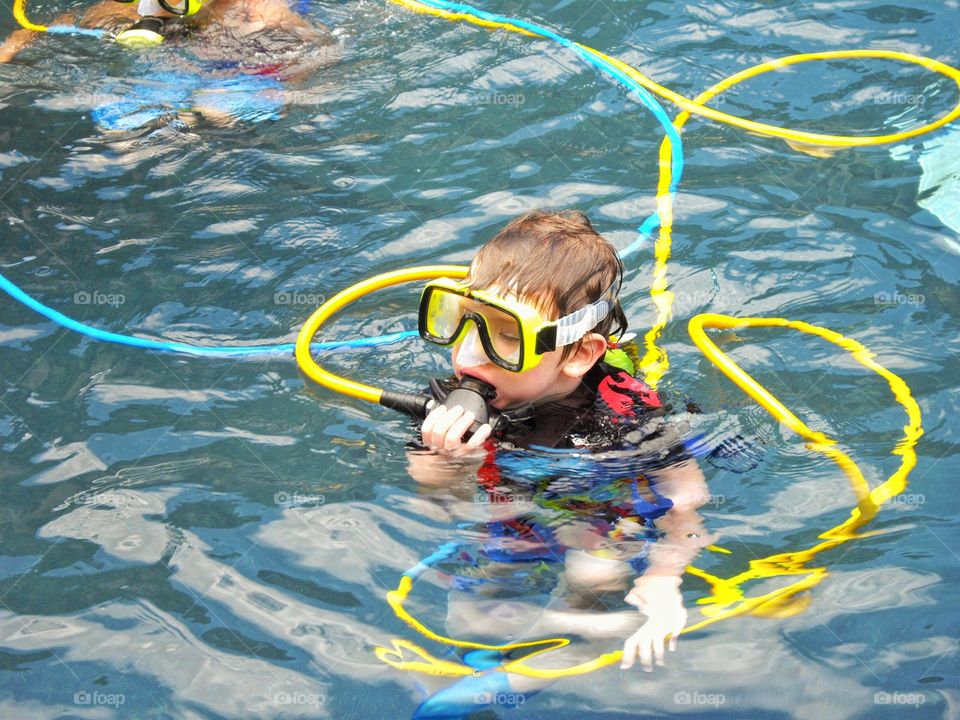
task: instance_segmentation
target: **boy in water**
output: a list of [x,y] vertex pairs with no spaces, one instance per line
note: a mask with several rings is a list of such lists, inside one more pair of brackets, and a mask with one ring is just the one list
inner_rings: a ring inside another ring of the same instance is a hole
[[[591,607],[602,594],[628,587],[628,578],[640,571],[625,599],[646,617],[646,622],[624,642],[622,668],[631,668],[638,656],[645,671],[663,662],[665,639],[673,650],[687,617],[680,589],[683,570],[709,541],[697,508],[708,499],[703,475],[664,416],[667,410],[657,393],[626,371],[608,363],[624,364],[608,338],[623,336],[627,321],[617,297],[622,281],[622,265],[616,250],[596,232],[584,214],[574,211],[551,213],[533,211],[511,222],[477,253],[462,284],[445,279],[428,283],[420,303],[420,334],[430,342],[452,346],[453,378],[430,384],[437,404],[420,428],[425,451],[409,454],[411,475],[423,485],[445,486],[462,477],[463,463],[476,458],[480,483],[495,497],[515,496],[519,484],[507,481],[510,475],[538,485],[534,504],[546,497],[562,522],[509,518],[494,504],[498,527],[497,554],[484,550],[486,557],[503,557],[503,547],[524,547],[524,560],[531,559],[530,548],[538,542],[564,561],[562,579],[572,607]],[[443,400],[465,378],[487,390],[492,408],[502,415],[495,424],[476,425],[474,412]],[[536,630],[563,629],[590,626],[572,614],[544,613]],[[568,466],[551,475],[550,464],[561,455],[536,450],[567,449]],[[524,463],[548,457],[545,468],[524,469]]]

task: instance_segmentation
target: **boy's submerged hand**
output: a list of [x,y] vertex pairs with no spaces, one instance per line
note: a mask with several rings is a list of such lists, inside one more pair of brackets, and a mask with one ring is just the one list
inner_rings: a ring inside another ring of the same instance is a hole
[[464,443],[463,437],[475,420],[474,412],[466,411],[458,405],[450,408],[440,405],[432,410],[424,420],[421,431],[423,443],[432,450],[442,454],[455,455],[475,453],[492,433],[491,425],[485,423]]
[[635,586],[625,598],[626,602],[637,607],[647,618],[643,626],[624,642],[621,669],[627,669],[633,666],[638,654],[642,669],[648,672],[652,670],[654,657],[657,665],[664,666],[664,639],[670,634],[669,647],[671,651],[676,650],[677,638],[687,622],[687,613],[680,590],[680,578],[672,576],[644,576],[635,580]]

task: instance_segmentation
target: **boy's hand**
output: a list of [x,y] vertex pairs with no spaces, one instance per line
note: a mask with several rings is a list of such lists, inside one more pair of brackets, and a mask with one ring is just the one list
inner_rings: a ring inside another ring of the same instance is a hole
[[635,586],[625,598],[626,602],[637,607],[648,618],[643,626],[633,635],[625,641],[621,668],[627,669],[633,666],[638,654],[643,671],[652,671],[652,658],[660,666],[664,666],[664,638],[670,634],[669,650],[676,650],[677,638],[687,622],[687,613],[679,588],[682,579],[672,576],[645,576],[635,580]]
[[491,434],[492,430],[491,426],[485,423],[464,443],[463,437],[475,420],[474,413],[466,411],[458,405],[451,408],[440,405],[432,410],[424,420],[421,431],[424,445],[436,452],[449,455],[462,455],[476,452]]

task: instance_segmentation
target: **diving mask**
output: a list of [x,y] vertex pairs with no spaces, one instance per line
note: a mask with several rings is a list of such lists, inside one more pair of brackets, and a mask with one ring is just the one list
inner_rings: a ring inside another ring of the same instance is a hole
[[[545,320],[538,310],[520,301],[500,297],[490,292],[472,289],[462,283],[445,277],[427,283],[421,297],[418,321],[420,335],[427,341],[441,345],[450,345],[463,341],[473,329],[468,327],[468,320],[473,323],[483,350],[491,362],[511,372],[523,372],[538,365],[543,354],[573,343],[585,336],[611,311],[615,298],[615,286],[611,286],[601,299],[555,321]],[[475,347],[476,338],[470,336],[470,347]]]

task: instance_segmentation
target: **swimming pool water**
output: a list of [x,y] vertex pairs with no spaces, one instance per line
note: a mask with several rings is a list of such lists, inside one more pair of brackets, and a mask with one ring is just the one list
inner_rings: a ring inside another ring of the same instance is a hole
[[[449,494],[419,490],[406,470],[407,419],[305,384],[291,358],[191,358],[102,344],[65,331],[5,296],[0,299],[0,533],[0,714],[4,717],[409,717],[424,696],[451,682],[388,668],[373,653],[396,637],[427,644],[392,614],[385,597],[405,570],[457,535],[462,518],[486,512],[468,481]],[[142,91],[152,59],[84,38],[43,37],[14,65],[0,66],[0,265],[5,276],[64,314],[111,331],[206,345],[293,341],[302,322],[326,297],[372,274],[411,265],[463,262],[509,218],[534,207],[578,207],[621,249],[637,239],[636,225],[654,210],[660,130],[647,111],[571,53],[545,41],[453,23],[366,1],[311,6],[309,16],[336,29],[342,60],[282,89],[280,117],[225,127],[208,122],[108,130],[94,122],[98,106]],[[715,442],[741,436],[751,457],[703,464],[712,495],[702,514],[729,554],[703,553],[696,565],[723,578],[745,570],[752,559],[815,545],[819,533],[844,521],[856,500],[841,473],[759,409],[702,358],[686,334],[686,320],[700,312],[789,317],[828,327],[863,342],[909,384],[922,409],[924,430],[908,489],[883,507],[869,534],[816,557],[830,572],[792,615],[735,617],[690,634],[653,674],[611,668],[561,681],[515,707],[478,708],[476,717],[627,718],[637,717],[838,718],[960,717],[956,594],[960,575],[956,492],[960,247],[949,204],[930,197],[956,197],[956,130],[946,129],[897,146],[844,150],[819,158],[729,127],[695,120],[683,132],[686,172],[676,200],[670,283],[676,304],[662,341],[672,364],[664,384],[702,407],[693,428]],[[905,50],[960,66],[957,7],[932,3],[496,3],[483,9],[529,19],[626,61],[688,97],[744,67],[791,53],[859,47]],[[724,348],[810,425],[839,439],[875,487],[893,471],[905,416],[884,383],[824,342],[779,331],[754,330],[724,337]],[[713,102],[720,110],[784,126],[845,134],[891,133],[945,112],[957,101],[951,83],[912,67],[866,60],[804,65],[757,78]],[[444,370],[444,354],[412,341],[377,350],[331,354],[326,361],[350,377],[409,390]],[[416,289],[408,286],[363,299],[328,325],[320,340],[363,337],[415,328]],[[624,298],[633,329],[643,332],[655,319],[648,292],[653,249],[648,243],[632,260]],[[446,587],[425,577],[409,603],[436,630],[448,621]],[[688,574],[683,586],[693,622],[707,585]],[[31,15],[47,20],[67,7],[36,4]],[[748,595],[788,581],[781,578],[745,587]]]

